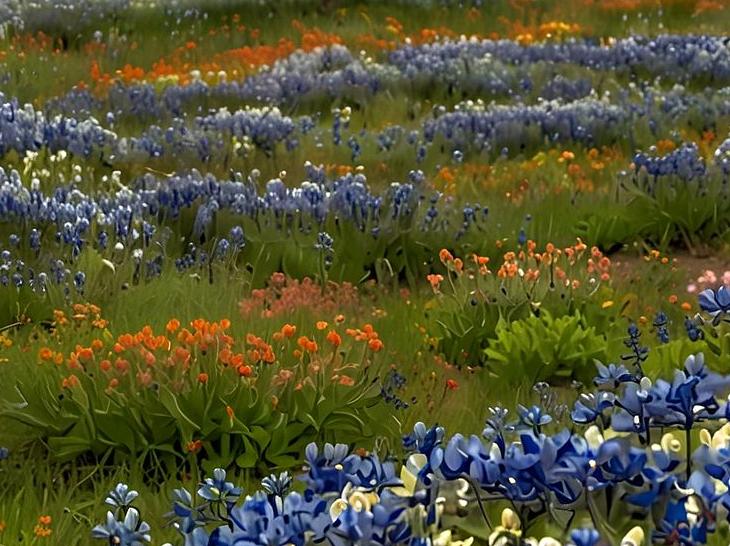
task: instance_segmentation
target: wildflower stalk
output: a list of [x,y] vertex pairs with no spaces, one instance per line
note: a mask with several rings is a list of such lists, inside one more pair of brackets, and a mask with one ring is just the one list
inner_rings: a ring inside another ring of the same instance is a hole
[[479,491],[480,487],[479,486],[474,479],[470,479],[471,485],[474,490],[477,503],[480,513],[486,524],[490,532],[493,530],[493,526],[486,511]]
[[686,479],[688,483],[691,477],[692,469],[692,463],[691,456],[692,452],[691,445],[691,435],[692,427],[690,426],[685,428],[686,452]]

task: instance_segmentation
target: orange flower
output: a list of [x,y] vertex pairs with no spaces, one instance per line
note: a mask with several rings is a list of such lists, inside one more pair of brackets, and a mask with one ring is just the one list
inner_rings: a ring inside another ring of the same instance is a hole
[[78,356],[78,359],[83,362],[87,362],[93,359],[93,352],[91,348],[82,348],[77,352]]
[[130,366],[129,362],[125,359],[117,358],[114,364],[115,368],[121,373],[125,373],[129,370]]
[[249,377],[252,375],[253,371],[251,367],[247,365],[240,365],[237,370],[240,376],[245,377]]
[[379,352],[383,347],[384,346],[381,340],[377,338],[373,338],[375,339],[370,339],[368,343],[368,347],[374,352]]
[[43,515],[38,518],[38,523],[41,525],[47,526],[51,525],[52,521],[52,517],[49,515]]
[[319,330],[323,330],[327,328],[328,324],[326,321],[318,321],[316,324],[316,329]]
[[51,349],[47,347],[44,347],[39,350],[39,358],[44,361],[50,361],[53,357],[54,353]]
[[186,443],[185,448],[184,448],[186,452],[194,454],[199,452],[202,448],[202,441],[200,440],[194,440]]
[[335,331],[334,330],[330,330],[327,335],[326,337],[327,341],[333,345],[334,347],[338,347],[341,343],[341,336]]
[[296,333],[296,325],[286,324],[282,327],[281,332],[285,337],[290,338]]
[[439,255],[440,260],[444,263],[453,261],[453,255],[446,249],[444,248],[440,250]]
[[79,380],[77,376],[73,374],[72,374],[62,380],[62,388],[67,389],[69,389],[75,387],[79,385]]
[[98,352],[102,350],[104,346],[104,344],[102,340],[98,339],[94,339],[91,344],[91,348],[94,352]]
[[179,320],[173,318],[168,321],[166,325],[166,331],[169,333],[173,333],[179,329],[180,325],[180,324]]
[[226,365],[230,363],[231,358],[233,355],[232,351],[229,348],[225,347],[219,352],[218,356],[218,360],[222,363]]
[[146,364],[148,367],[152,367],[156,362],[156,358],[152,352],[146,350],[141,352]]
[[110,361],[106,359],[101,361],[99,365],[102,370],[102,371],[107,372],[111,370],[112,365]]
[[52,533],[52,531],[50,528],[44,527],[40,525],[36,525],[34,529],[34,533],[36,537],[41,538],[45,538],[49,537]]
[[427,279],[431,285],[431,286],[434,291],[438,291],[439,289],[440,284],[443,280],[444,279],[442,275],[438,274],[428,274]]
[[153,379],[152,374],[148,371],[143,371],[139,370],[136,375],[136,379],[139,384],[146,387],[151,384]]
[[238,353],[233,355],[232,356],[229,363],[230,366],[236,368],[236,369],[241,366],[244,365],[244,357],[242,353]]
[[459,386],[457,381],[453,379],[448,379],[446,382],[446,388],[449,390],[457,390]]
[[183,347],[176,347],[173,354],[173,360],[177,363],[185,363],[189,360],[190,356],[190,351]]
[[671,304],[676,304],[678,300],[678,296],[674,294],[673,294],[668,297],[668,302]]
[[354,379],[348,376],[344,375],[339,378],[338,384],[346,386],[351,386],[355,383]]
[[692,305],[688,302],[683,302],[681,305],[682,310],[686,311],[690,311],[692,309]]
[[228,416],[229,420],[233,420],[235,416],[234,409],[229,405],[227,405],[226,408],[226,412]]
[[207,384],[209,377],[207,373],[202,372],[198,374],[197,379],[199,383],[203,384]]

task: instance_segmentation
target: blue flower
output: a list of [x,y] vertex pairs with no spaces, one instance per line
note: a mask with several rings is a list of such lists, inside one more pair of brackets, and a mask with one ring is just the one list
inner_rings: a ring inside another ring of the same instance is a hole
[[110,505],[116,508],[126,509],[131,506],[132,502],[140,495],[136,490],[130,490],[129,486],[120,482],[109,494],[105,500],[106,504]]
[[215,468],[213,478],[206,478],[204,482],[197,491],[198,496],[210,502],[216,502],[221,501],[227,503],[234,503],[241,494],[241,489],[237,487],[231,482],[226,482],[226,471],[220,468]]
[[648,348],[640,345],[641,332],[635,323],[631,323],[627,330],[629,337],[624,341],[624,345],[631,349],[631,354],[626,354],[621,356],[622,360],[627,361],[631,361],[637,369],[641,375],[643,375],[642,364],[648,356]]
[[586,424],[593,423],[605,411],[614,406],[615,396],[612,392],[599,391],[595,393],[583,393],[575,403],[574,407],[571,413],[571,418],[575,423],[582,424]]
[[277,476],[274,474],[264,478],[261,483],[264,490],[268,493],[275,496],[284,497],[291,487],[292,479],[288,472],[284,471]]
[[718,324],[723,317],[730,309],[730,290],[725,286],[721,286],[715,291],[709,288],[703,291],[699,295],[699,302],[700,308],[709,314],[713,317],[713,324]]
[[597,473],[601,478],[596,483],[627,483],[633,485],[641,486],[644,481],[641,473],[646,464],[647,456],[644,450],[634,447],[625,439],[610,439],[601,444],[596,455]]
[[626,367],[621,364],[617,365],[612,363],[606,366],[597,361],[596,363],[598,374],[594,379],[594,384],[601,388],[607,388],[610,390],[616,390],[622,383],[631,382],[637,382],[636,378],[630,373]]
[[410,450],[429,455],[435,446],[440,444],[444,437],[445,432],[442,426],[435,425],[427,429],[423,422],[416,422],[412,433],[403,437],[403,444],[404,448]]
[[504,452],[505,444],[504,438],[505,434],[514,430],[514,426],[507,421],[509,410],[502,407],[497,406],[488,408],[490,415],[487,419],[482,434],[487,440],[495,442],[499,447],[502,452]]
[[687,316],[684,321],[685,330],[689,339],[694,342],[699,340],[704,339],[704,332],[700,329],[700,325],[697,320],[693,319]]
[[685,506],[685,500],[672,501],[667,504],[664,517],[652,534],[652,541],[656,543],[661,542],[665,544],[672,544],[680,546],[693,546],[697,544],[705,544],[707,541],[707,522],[703,514],[697,515],[690,519]]
[[570,546],[597,546],[601,540],[600,535],[594,528],[582,528],[571,531],[570,538],[573,544]]
[[542,427],[552,422],[552,418],[549,414],[543,413],[543,409],[535,405],[529,408],[519,405],[517,409],[521,426],[527,428],[534,430],[538,434]]
[[110,510],[107,514],[106,524],[96,526],[92,531],[92,538],[108,540],[108,544],[113,544],[121,546],[143,546],[144,542],[151,542],[150,527],[146,522],[140,520],[139,512],[134,508],[129,508],[127,511],[123,521],[117,521],[114,515]]
[[668,328],[669,320],[667,316],[664,312],[660,311],[656,315],[653,324],[658,338],[660,342],[664,344],[669,342],[669,332]]

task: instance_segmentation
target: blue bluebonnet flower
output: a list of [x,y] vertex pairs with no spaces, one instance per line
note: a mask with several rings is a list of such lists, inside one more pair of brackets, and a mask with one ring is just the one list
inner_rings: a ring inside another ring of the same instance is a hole
[[237,487],[231,482],[226,481],[226,471],[220,468],[215,468],[212,478],[206,478],[198,490],[198,495],[207,501],[214,502],[235,503],[238,498],[241,494],[241,489]]
[[125,510],[130,507],[135,499],[139,496],[138,492],[129,488],[129,486],[123,483],[119,483],[109,494],[105,500],[105,503],[116,508]]
[[40,250],[41,242],[41,234],[39,230],[33,227],[29,235],[29,244],[30,248],[36,252]]
[[601,539],[600,534],[594,528],[582,528],[571,531],[570,535],[571,545],[569,546],[598,546]]
[[594,379],[594,383],[597,387],[615,391],[621,384],[629,382],[636,382],[637,380],[628,370],[625,366],[611,363],[607,367],[599,362],[596,363],[598,374]]
[[524,245],[527,241],[527,236],[524,228],[522,226],[519,231],[517,241],[520,246]]
[[700,328],[701,324],[698,320],[689,317],[685,317],[684,324],[687,335],[690,340],[694,342],[700,340],[704,339],[704,331]]
[[443,440],[445,433],[444,428],[437,425],[427,428],[423,422],[416,422],[412,433],[403,437],[403,445],[405,449],[424,454],[428,456],[435,446],[440,444]]
[[111,511],[107,512],[106,524],[96,526],[92,531],[92,537],[105,540],[109,544],[117,544],[121,546],[143,546],[144,542],[151,542],[150,526],[145,522],[140,519],[139,512],[134,508],[129,508],[126,512],[123,520],[118,521]]
[[577,400],[571,413],[571,417],[574,422],[581,424],[589,424],[595,421],[609,409],[613,408],[615,403],[615,395],[611,392],[599,391],[595,393],[582,393]]
[[380,393],[382,398],[386,403],[391,404],[397,409],[408,409],[411,405],[403,399],[399,393],[405,387],[406,377],[394,370],[390,370],[382,384]]
[[548,414],[544,413],[542,409],[538,406],[533,405],[532,407],[528,408],[518,404],[518,409],[519,423],[518,428],[526,428],[534,430],[535,432],[539,434],[542,427],[552,422],[552,417]]
[[261,483],[263,490],[270,494],[275,495],[280,497],[284,497],[291,487],[292,479],[288,472],[284,471],[277,476],[274,474],[264,478]]
[[218,546],[236,546],[242,544],[259,545],[263,546],[292,544],[296,546],[304,546],[309,538],[318,542],[323,539],[331,524],[326,501],[316,496],[304,496],[297,493],[290,493],[284,499],[280,511],[271,503],[266,495],[260,492],[248,497],[242,505],[231,508],[229,513],[230,525],[223,525],[215,529],[211,535],[209,543]]
[[622,360],[628,361],[632,362],[639,372],[640,375],[643,375],[642,364],[648,356],[648,348],[640,344],[641,331],[633,322],[627,329],[629,337],[623,342],[632,352],[621,356]]
[[10,455],[10,450],[6,447],[0,447],[0,461],[8,459]]
[[653,324],[658,338],[660,342],[664,344],[669,342],[669,329],[668,331],[669,320],[665,313],[659,310],[654,319]]
[[78,271],[74,276],[74,284],[78,293],[83,295],[86,279],[86,274],[82,271]]
[[403,517],[404,507],[389,507],[379,503],[368,510],[364,509],[356,510],[353,506],[348,506],[333,523],[327,537],[333,546],[347,546],[354,543],[371,544],[398,544],[406,542],[410,537],[410,529]]
[[507,421],[509,410],[502,407],[497,406],[488,408],[489,414],[485,424],[482,434],[487,440],[495,442],[499,447],[504,452],[505,442],[504,438],[506,433],[514,431],[514,424]]
[[173,493],[173,511],[168,517],[174,516],[179,521],[176,521],[176,528],[185,536],[189,536],[198,528],[206,523],[206,518],[203,512],[200,508],[194,506],[192,495],[185,489],[175,489]]
[[699,151],[698,146],[694,143],[684,143],[676,149],[663,156],[653,156],[642,153],[635,154],[633,162],[635,170],[645,169],[647,173],[655,178],[672,175],[677,176],[686,181],[701,177],[706,174],[706,167]]
[[332,237],[327,233],[325,232],[320,232],[317,237],[317,241],[315,245],[315,248],[320,251],[323,257],[325,267],[328,268],[331,264],[333,259],[334,251],[333,245],[334,241]]
[[[702,509],[702,500],[693,495],[686,500],[671,501],[667,504],[663,518],[652,534],[652,541],[685,546],[693,546],[697,544],[705,544],[707,540],[707,530],[708,522]],[[695,513],[689,514],[686,505],[691,505]]]
[[716,326],[730,310],[730,290],[725,286],[721,286],[716,291],[709,288],[703,291],[699,295],[699,304],[701,309],[711,315]]

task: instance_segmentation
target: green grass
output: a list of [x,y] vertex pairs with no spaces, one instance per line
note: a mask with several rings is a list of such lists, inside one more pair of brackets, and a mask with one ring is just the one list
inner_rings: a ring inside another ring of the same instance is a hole
[[[602,37],[669,32],[723,34],[730,24],[730,10],[693,15],[683,2],[672,2],[660,12],[655,8],[623,14],[586,8],[581,1],[536,0],[527,11],[517,3],[491,2],[472,20],[463,11],[415,8],[388,2],[332,2],[326,10],[316,1],[257,4],[221,0],[208,6],[208,19],[170,21],[157,9],[142,9],[116,21],[105,21],[69,32],[62,27],[44,30],[58,40],[64,34],[69,48],[57,56],[29,49],[23,58],[9,52],[2,65],[8,77],[2,92],[41,107],[49,99],[63,95],[81,80],[88,82],[91,60],[96,57],[107,71],[129,64],[146,68],[192,39],[198,47],[187,55],[192,65],[228,48],[274,43],[285,37],[299,44],[300,37],[291,20],[340,35],[353,52],[358,49],[355,39],[364,33],[392,40],[384,22],[389,15],[403,22],[405,33],[442,26],[467,35],[511,32],[501,17],[528,27],[555,20],[580,24],[586,36]],[[436,143],[422,167],[433,185],[439,187],[438,168],[447,165],[457,173],[455,199],[458,204],[479,202],[490,206],[489,230],[469,243],[471,250],[490,256],[496,264],[505,250],[513,248],[520,228],[540,244],[570,245],[582,233],[589,244],[602,237],[620,251],[617,257],[638,255],[642,246],[676,248],[676,239],[644,238],[632,231],[619,237],[604,220],[620,214],[626,199],[617,197],[617,173],[627,168],[635,147],[647,148],[658,140],[641,121],[630,136],[611,144],[616,160],[589,175],[595,191],[578,191],[557,157],[567,146],[551,148],[537,142],[503,160],[492,154],[467,153],[466,164],[475,167],[491,166],[490,175],[463,173],[451,160],[448,145],[441,154]],[[180,480],[191,489],[200,476],[192,458],[188,469],[162,483],[150,483],[140,460],[130,460],[120,467],[105,459],[58,462],[36,430],[0,419],[0,445],[11,448],[11,458],[0,462],[0,521],[7,525],[0,535],[0,544],[89,544],[89,529],[104,518],[103,496],[120,480],[141,491],[140,508],[155,530],[155,545],[175,538],[176,532],[164,523],[171,492]],[[508,388],[476,360],[474,369],[445,369],[437,361],[443,330],[433,309],[439,305],[422,277],[427,271],[440,271],[437,256],[425,256],[417,271],[410,271],[410,294],[406,297],[399,292],[408,282],[388,275],[383,264],[380,286],[359,286],[367,301],[347,319],[373,323],[386,344],[387,362],[408,377],[406,393],[417,400],[407,411],[398,414],[403,434],[418,420],[442,423],[450,432],[481,433],[488,405],[536,402],[531,384]],[[172,316],[185,323],[200,317],[212,320],[230,317],[236,337],[250,331],[269,335],[285,322],[308,326],[323,318],[305,309],[272,319],[239,316],[238,302],[283,265],[284,259],[259,260],[261,245],[250,244],[236,263],[214,271],[214,281],[176,273],[168,266],[161,280],[132,284],[132,269],[120,267],[114,274],[102,269],[99,256],[89,250],[79,260],[95,270],[84,298],[100,305],[114,336],[149,325],[160,331]],[[129,183],[145,172],[170,173],[194,168],[225,178],[231,170],[260,169],[264,180],[286,170],[290,184],[304,179],[303,162],[353,166],[347,146],[335,147],[327,137],[332,107],[353,106],[352,121],[343,138],[396,124],[417,129],[438,103],[453,107],[463,96],[449,94],[444,85],[398,86],[372,97],[349,97],[335,103],[321,97],[285,110],[290,116],[323,112],[317,126],[325,144],[319,148],[309,139],[291,153],[281,146],[271,155],[255,149],[248,157],[204,163],[192,157],[113,166],[122,170],[122,183]],[[678,337],[685,313],[666,303],[669,293],[682,294],[690,273],[636,260],[626,278],[615,277],[612,290],[600,294],[590,303],[591,323],[604,336],[612,359],[619,359],[626,325],[661,308],[669,312]],[[0,325],[14,342],[12,347],[0,350],[0,400],[16,400],[15,383],[40,374],[36,356],[46,321],[66,305],[62,294],[52,291],[44,300],[3,288],[0,292]],[[404,181],[413,165],[414,149],[402,143],[389,152],[379,152],[373,142],[364,143],[360,160],[373,188],[382,189],[395,180]],[[114,190],[102,177],[113,170],[97,161],[67,160],[63,165],[51,164],[48,154],[42,152],[33,164],[45,192],[53,187],[60,172],[70,177],[73,162],[81,164],[83,191]],[[530,71],[538,86],[524,97],[526,104],[536,103],[540,89],[555,69],[615,93],[626,86],[627,78],[575,68],[536,66]],[[295,248],[288,265],[296,276],[318,274],[316,259],[309,240],[293,241],[276,233],[265,248]],[[671,371],[678,357],[697,347],[679,343],[653,352],[647,368],[653,376]],[[247,28],[260,28],[260,37],[208,35],[235,11]],[[186,211],[181,219],[167,221],[173,237],[167,250],[176,255],[192,230],[193,212]],[[127,40],[93,57],[83,51],[95,30]],[[355,274],[336,256],[329,278],[356,282],[364,278],[363,270]],[[658,137],[667,139],[676,128],[697,139],[700,128],[690,115],[675,127],[661,127]],[[334,235],[337,253],[348,250],[358,255],[373,249],[355,248],[346,232],[327,225]],[[134,135],[158,120],[126,118],[116,128],[120,134]],[[32,531],[40,515],[52,515],[52,536],[35,539]],[[707,250],[727,261],[726,233]],[[240,107],[236,102],[212,101],[194,105],[187,112],[223,106]],[[24,168],[23,159],[11,154],[2,159],[3,168]],[[584,170],[590,168],[585,147],[570,146]],[[234,478],[253,490],[259,477],[241,472]],[[24,235],[32,226],[1,226],[0,240],[21,229]],[[455,376],[459,390],[447,393],[442,378]],[[564,384],[558,391],[569,402],[574,392]],[[494,339],[494,330],[478,331],[481,340]],[[218,232],[235,219],[220,215]],[[395,449],[398,437],[388,438],[381,447]],[[708,82],[692,82],[687,89],[701,91]],[[712,120],[720,134],[728,119]],[[66,340],[63,352],[73,351],[76,340]],[[604,312],[601,304],[612,299],[615,306]],[[647,332],[643,340],[654,348],[657,344]],[[484,97],[509,104],[507,96]],[[0,50],[8,52],[11,38],[0,44]],[[28,324],[14,324],[23,316],[31,319]],[[387,53],[370,52],[381,60]],[[273,237],[264,230],[260,240]],[[105,111],[93,112],[102,120]]]

